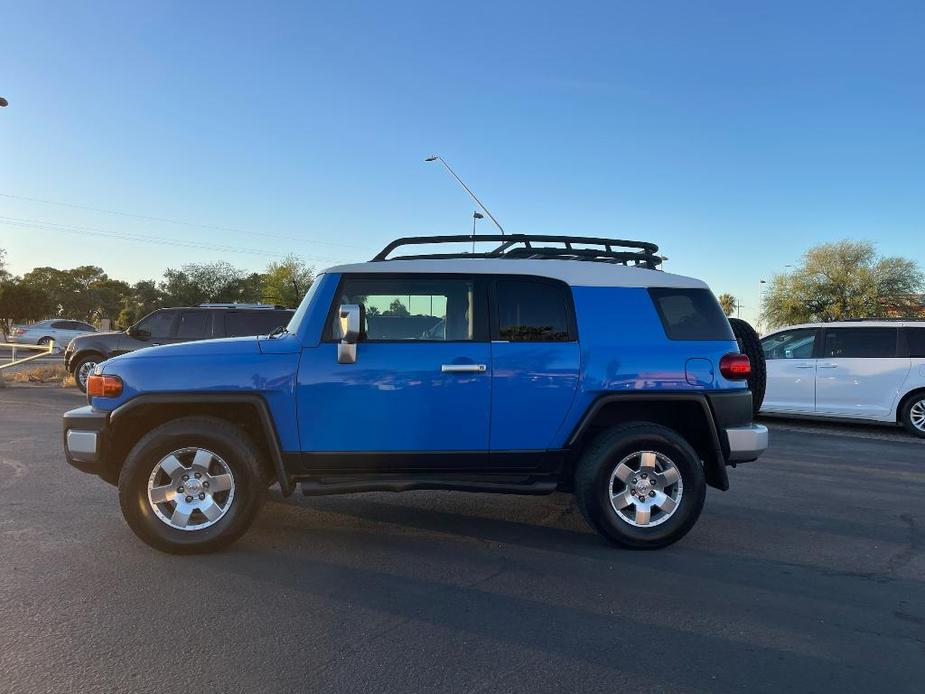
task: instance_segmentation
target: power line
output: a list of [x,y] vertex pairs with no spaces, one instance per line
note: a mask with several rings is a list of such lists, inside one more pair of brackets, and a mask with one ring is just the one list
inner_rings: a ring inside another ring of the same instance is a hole
[[216,231],[222,231],[252,235],[285,240],[320,244],[365,250],[371,250],[368,247],[338,242],[325,241],[311,238],[282,235],[265,232],[259,232],[238,228],[198,223],[113,210],[25,196],[0,192],[0,197],[58,206],[119,216],[157,222]]
[[[201,242],[150,236],[133,232],[119,232],[89,227],[10,217],[0,217],[0,224],[7,226],[80,235],[90,235],[124,241],[130,241],[189,248],[275,257],[282,258],[285,254],[260,249],[246,248]],[[308,255],[304,257],[310,260],[333,261],[340,260],[328,257]]]

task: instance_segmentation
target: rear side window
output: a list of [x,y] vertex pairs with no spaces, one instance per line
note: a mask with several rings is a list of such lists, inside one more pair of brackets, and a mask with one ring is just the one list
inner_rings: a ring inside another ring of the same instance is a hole
[[200,339],[211,337],[211,315],[206,311],[185,311],[180,314],[177,330],[176,337],[182,339]]
[[925,358],[925,328],[906,328],[905,330],[910,356],[916,358]]
[[676,340],[731,340],[735,339],[728,321],[718,302],[710,290],[691,288],[650,288],[649,292],[669,339]]
[[266,310],[243,312],[238,311],[226,313],[224,322],[225,328],[225,336],[230,337],[264,335],[268,334],[278,327],[285,327],[291,319],[292,315],[291,311]]
[[561,342],[575,340],[571,317],[571,305],[569,291],[565,285],[527,280],[499,280],[496,285],[496,290],[498,313],[498,338],[513,342]]
[[828,328],[825,333],[823,354],[824,358],[888,358],[897,356],[897,328]]

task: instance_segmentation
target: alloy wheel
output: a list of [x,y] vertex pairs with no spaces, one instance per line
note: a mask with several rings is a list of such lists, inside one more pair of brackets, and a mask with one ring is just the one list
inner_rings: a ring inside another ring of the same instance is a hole
[[677,466],[670,458],[662,453],[653,451],[637,451],[627,456],[616,465],[610,477],[608,489],[612,508],[621,520],[635,527],[653,527],[666,522],[677,510],[683,494],[683,483]]
[[912,405],[909,411],[909,417],[913,426],[920,431],[925,432],[925,399],[920,399]]
[[224,460],[214,452],[199,447],[189,447],[174,451],[162,458],[154,468],[149,478],[147,488],[147,499],[156,516],[167,525],[175,529],[187,531],[201,530],[210,527],[223,518],[230,508],[235,494],[235,482],[230,468]]

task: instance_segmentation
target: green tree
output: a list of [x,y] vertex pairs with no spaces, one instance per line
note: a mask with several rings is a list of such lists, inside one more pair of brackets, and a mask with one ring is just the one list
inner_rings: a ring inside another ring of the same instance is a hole
[[24,285],[42,292],[51,304],[51,313],[58,316],[93,322],[103,318],[114,318],[119,314],[124,295],[129,291],[129,285],[123,281],[111,279],[99,266],[80,266],[69,270],[61,270],[50,267],[38,267],[23,276],[22,281]]
[[141,280],[132,285],[128,293],[123,297],[121,309],[118,315],[117,324],[118,328],[125,329],[134,324],[144,316],[163,305],[163,295],[154,280]]
[[7,269],[6,262],[6,249],[0,249],[0,283],[8,282],[11,278],[10,274]]
[[7,340],[13,323],[24,322],[30,322],[46,318],[52,312],[52,305],[42,291],[24,284],[20,281],[9,279],[0,284],[0,329],[3,333],[5,342]]
[[314,269],[308,266],[297,256],[290,254],[281,261],[277,262],[271,262],[267,267],[263,282],[262,300],[267,303],[293,307],[298,306],[305,294],[311,286],[314,280]]
[[411,315],[407,307],[402,303],[400,299],[396,298],[390,304],[388,310],[382,313],[383,316],[395,316],[406,317]]
[[210,302],[214,303],[255,302],[259,300],[262,276],[258,274],[245,275],[243,271],[224,261],[214,263],[196,264],[187,264],[178,269],[169,269],[165,271],[164,278],[159,287],[164,296],[164,304],[174,306],[189,306]]
[[774,275],[763,298],[762,317],[770,327],[806,322],[827,321],[856,318],[899,317],[914,316],[921,307],[921,298],[925,277],[915,261],[907,258],[878,256],[874,243],[844,240],[838,242],[822,244],[807,251],[798,267],[790,273]]
[[728,293],[723,293],[718,296],[719,303],[727,317],[731,316],[735,313],[737,306],[737,301],[735,297]]

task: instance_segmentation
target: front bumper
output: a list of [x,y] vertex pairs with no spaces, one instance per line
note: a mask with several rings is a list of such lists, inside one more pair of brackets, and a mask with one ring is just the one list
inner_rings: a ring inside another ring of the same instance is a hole
[[754,461],[768,448],[768,430],[766,426],[755,424],[751,424],[747,426],[728,428],[725,431],[729,447],[728,462],[733,463]]
[[63,417],[63,441],[66,460],[72,466],[86,473],[96,474],[110,482],[111,470],[107,463],[109,413],[89,406],[67,411]]

